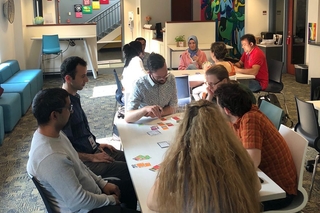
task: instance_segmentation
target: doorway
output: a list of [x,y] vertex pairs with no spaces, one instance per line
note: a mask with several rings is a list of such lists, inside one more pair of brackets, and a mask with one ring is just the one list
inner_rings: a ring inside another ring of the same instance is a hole
[[286,37],[286,46],[287,44],[285,61],[287,73],[294,75],[295,71],[294,64],[305,64],[305,53],[307,41],[306,38],[306,28],[307,0],[290,0],[285,2],[285,8],[287,8],[287,18],[286,16],[287,21],[285,25]]
[[283,40],[283,52],[282,56],[284,64],[284,71],[290,74],[294,75],[295,71],[294,64],[305,64],[306,37],[306,30],[307,22],[306,24],[307,4],[307,0],[270,0],[269,3],[270,14],[269,19],[269,31],[279,34],[282,34]]
[[172,21],[184,22],[193,21],[193,10],[192,6],[193,2],[192,0],[171,0],[171,21]]

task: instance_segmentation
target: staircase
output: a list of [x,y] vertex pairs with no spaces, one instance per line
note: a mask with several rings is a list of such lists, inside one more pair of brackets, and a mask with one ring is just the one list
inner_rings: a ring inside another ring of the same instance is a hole
[[87,23],[95,22],[96,23],[97,31],[97,46],[98,50],[102,48],[105,45],[111,43],[121,43],[121,24],[120,5],[120,1],[118,1],[105,10],[88,20]]

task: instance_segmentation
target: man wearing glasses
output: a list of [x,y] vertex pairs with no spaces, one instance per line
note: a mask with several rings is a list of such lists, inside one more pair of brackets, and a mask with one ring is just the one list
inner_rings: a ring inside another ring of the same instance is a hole
[[151,53],[147,62],[149,70],[149,75],[144,76],[139,79],[134,86],[133,91],[130,95],[126,113],[125,116],[125,121],[129,123],[134,122],[138,120],[143,116],[150,117],[156,117],[160,118],[167,115],[174,113],[175,109],[177,105],[177,92],[175,80],[174,76],[168,72],[165,60],[161,54]]
[[52,88],[39,91],[32,102],[32,112],[38,123],[38,127],[33,136],[27,166],[27,171],[29,175],[35,178],[45,192],[46,197],[53,212],[90,212],[94,213],[105,212],[137,212],[129,209],[124,209],[119,205],[120,191],[118,187],[110,182],[104,181],[101,177],[96,175],[81,162],[77,153],[66,136],[61,130],[68,122],[69,117],[72,113],[72,106],[68,92],[60,88]]

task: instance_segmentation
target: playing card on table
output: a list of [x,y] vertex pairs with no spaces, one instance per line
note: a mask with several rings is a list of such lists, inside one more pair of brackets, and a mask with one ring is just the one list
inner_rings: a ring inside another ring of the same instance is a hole
[[177,123],[180,121],[180,118],[176,116],[173,116],[172,119],[173,120]]
[[170,144],[166,141],[162,141],[157,143],[161,148],[166,148],[170,146]]
[[151,126],[151,130],[156,130],[160,128],[157,126]]
[[160,126],[164,126],[166,125],[162,122],[156,123]]
[[159,170],[160,166],[161,165],[157,165],[153,166],[153,167],[148,170],[150,170],[154,172],[158,170]]
[[171,126],[175,126],[171,123],[166,123],[166,125],[170,127]]
[[157,135],[161,133],[159,130],[151,130],[153,131],[148,131],[147,134],[151,136],[153,136]]
[[139,161],[143,160],[147,160],[151,158],[149,155],[139,155],[135,157],[132,159]]

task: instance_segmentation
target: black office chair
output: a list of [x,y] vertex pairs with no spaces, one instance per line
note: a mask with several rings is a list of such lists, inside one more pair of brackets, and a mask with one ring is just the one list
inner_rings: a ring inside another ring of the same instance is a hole
[[309,199],[310,199],[315,177],[316,171],[317,166],[320,155],[320,146],[319,127],[318,118],[315,112],[315,110],[313,104],[301,100],[296,97],[295,96],[298,118],[298,123],[295,125],[294,130],[304,137],[308,142],[308,146],[314,148],[318,153],[315,158],[315,160],[313,160],[307,161],[306,167],[307,171],[311,172],[313,171],[312,179],[310,189],[309,195]]
[[[273,59],[268,59],[267,61],[268,65],[268,69],[269,77],[268,87],[264,90],[258,92],[266,92],[269,94],[264,98],[267,99],[270,101],[269,97],[268,97],[270,93],[277,93],[282,94],[284,102],[285,109],[285,113],[284,118],[290,120],[290,118],[288,108],[286,102],[285,96],[282,90],[284,86],[282,82],[282,75],[283,67],[284,63],[282,61],[278,61]],[[291,124],[293,127],[293,124],[291,120]]]
[[114,68],[114,75],[116,82],[117,86],[117,90],[115,92],[115,97],[116,101],[120,104],[120,106],[118,110],[118,118],[124,118],[124,104],[125,106],[124,99],[124,95],[122,91],[122,85],[121,81],[120,81],[116,71]]
[[44,203],[48,213],[54,213],[53,209],[51,208],[50,203],[47,198],[44,192],[42,187],[40,185],[38,181],[35,177],[31,176],[30,176],[39,193]]
[[271,103],[264,100],[263,99],[259,107],[259,110],[265,114],[268,118],[274,125],[278,130],[279,130],[281,122],[283,115],[283,110],[275,105]]
[[120,81],[116,71],[114,68],[114,76],[116,81],[117,87],[117,89],[115,93],[115,97],[118,103],[122,106],[124,106],[124,102],[123,101],[124,95],[122,91],[122,85],[121,81]]
[[310,100],[320,100],[320,78],[311,78],[310,85]]

